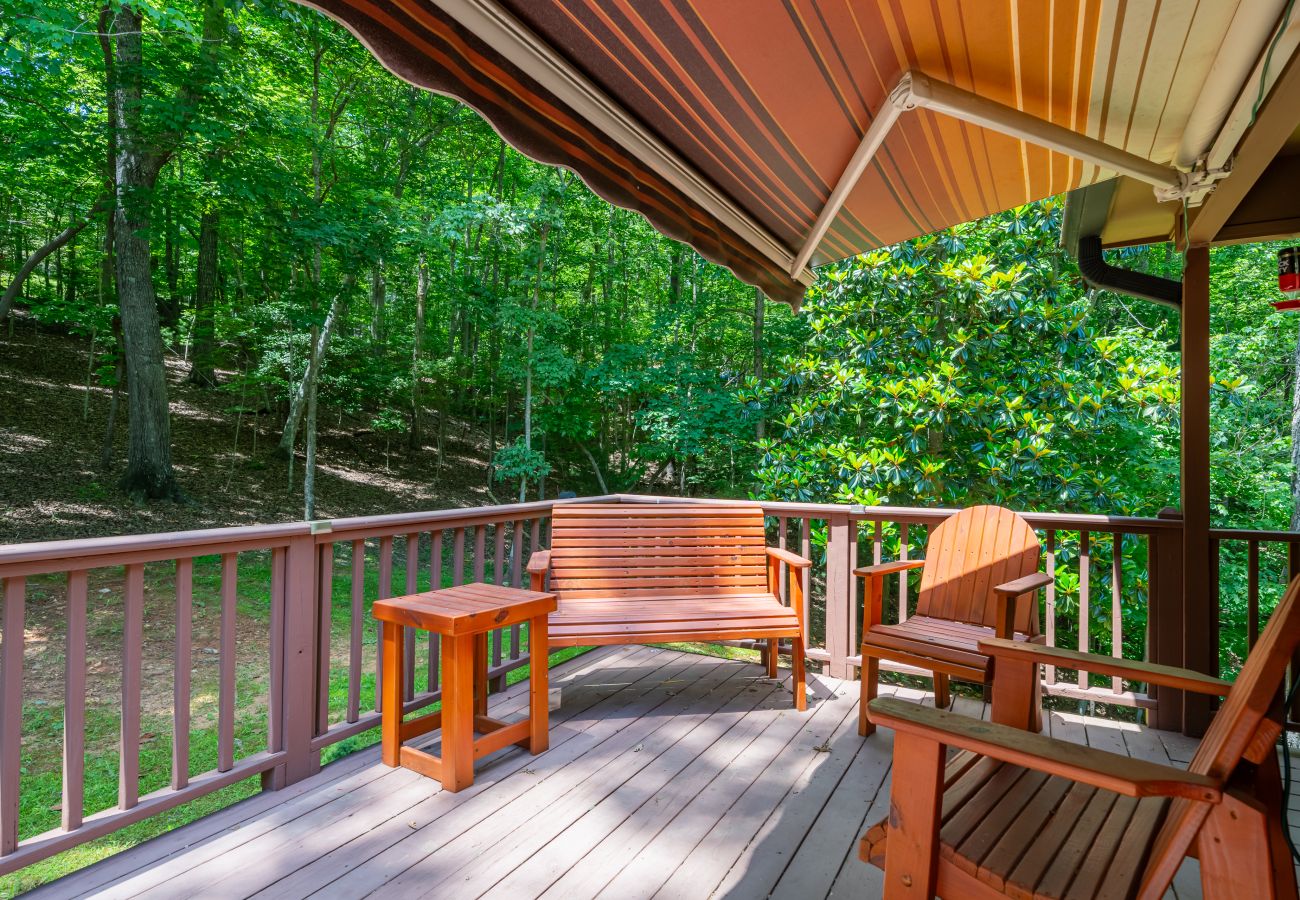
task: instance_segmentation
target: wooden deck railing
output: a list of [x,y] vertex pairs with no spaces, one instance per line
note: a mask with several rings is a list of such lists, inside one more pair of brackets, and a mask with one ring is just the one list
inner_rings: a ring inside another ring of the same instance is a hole
[[[378,726],[379,678],[369,604],[381,597],[472,579],[519,585],[528,553],[546,544],[551,501],[469,509],[0,547],[3,611],[0,622],[0,875],[256,775],[269,790],[298,781],[319,769],[322,749]],[[1027,513],[1044,542],[1048,571],[1057,577],[1043,601],[1048,642],[1167,662],[1181,659],[1184,623],[1181,608],[1181,522],[1177,517],[1148,519]],[[921,556],[927,532],[951,510],[764,502],[773,540],[815,560],[804,574],[809,656],[835,677],[852,676],[862,615],[861,587],[850,573],[861,562]],[[21,756],[24,734],[24,663],[30,644],[49,637],[28,633],[29,590],[56,591],[66,599],[61,825],[20,839]],[[87,814],[84,800],[88,669],[103,667],[88,651],[88,623],[107,606],[113,597],[111,638],[120,656],[119,790],[116,804]],[[215,641],[216,744],[215,766],[191,776],[200,759],[191,749],[196,560],[217,601]],[[1046,690],[1054,695],[1148,708],[1156,725],[1180,727],[1175,695],[1156,695],[1116,679],[1059,671],[1046,673]],[[140,795],[141,719],[145,677],[171,681],[171,777],[143,773],[162,786]],[[1217,542],[1246,546],[1252,634],[1257,634],[1261,592],[1275,591],[1270,546],[1284,543],[1294,559],[1300,535],[1216,531]],[[439,700],[438,643],[412,635],[408,649],[408,712]],[[253,670],[266,692],[265,742],[250,748],[235,736],[242,678]],[[525,635],[516,627],[493,635],[489,675],[499,683],[511,669],[527,663]],[[270,606],[264,631],[251,652],[238,627],[241,596]],[[898,577],[886,602],[894,617],[904,618],[915,609],[916,575]],[[170,673],[145,656],[146,637],[169,639]],[[620,495],[593,499],[662,503],[661,498]]]

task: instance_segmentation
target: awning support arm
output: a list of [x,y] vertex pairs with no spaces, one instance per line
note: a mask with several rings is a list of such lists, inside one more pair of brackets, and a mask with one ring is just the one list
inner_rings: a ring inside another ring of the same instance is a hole
[[1177,199],[1197,188],[1204,190],[1204,178],[1197,173],[1183,173],[1002,104],[932,78],[918,71],[908,71],[903,74],[871,124],[836,185],[791,268],[792,275],[802,272],[854,188],[904,111],[923,108],[1083,160],[1153,185],[1162,199]]

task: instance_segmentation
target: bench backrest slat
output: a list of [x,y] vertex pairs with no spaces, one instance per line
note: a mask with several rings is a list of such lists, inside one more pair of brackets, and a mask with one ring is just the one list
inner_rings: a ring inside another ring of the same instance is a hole
[[756,504],[573,504],[557,504],[552,512],[551,560],[551,589],[565,599],[687,597],[766,593],[765,530],[762,509]]

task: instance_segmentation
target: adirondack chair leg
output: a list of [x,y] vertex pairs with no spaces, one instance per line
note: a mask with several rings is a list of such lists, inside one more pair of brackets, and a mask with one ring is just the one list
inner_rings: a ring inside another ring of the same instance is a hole
[[769,638],[766,643],[765,656],[768,677],[775,679],[778,674],[779,650],[779,639],[775,638]]
[[949,675],[936,671],[933,674],[933,683],[935,703],[936,708],[946,709],[951,705],[951,699],[949,685]]
[[[791,659],[792,667],[792,686],[796,711],[805,711],[807,707],[806,682],[804,648],[802,634],[792,639]],[[774,638],[773,643],[773,655],[775,658],[775,650],[776,642]]]
[[939,857],[939,832],[946,748],[936,741],[903,732],[896,732],[894,744],[893,785],[890,798],[888,851],[886,857],[883,897],[887,900],[935,897]]
[[860,671],[860,694],[859,723],[858,730],[860,735],[869,736],[875,732],[875,725],[871,723],[867,715],[869,702],[876,697],[879,668],[879,661],[874,657],[870,657],[864,651]]
[[1269,900],[1278,897],[1269,831],[1268,810],[1264,804],[1233,791],[1226,791],[1220,803],[1213,806],[1200,831],[1197,841],[1197,855],[1200,861],[1202,893],[1205,900],[1233,900],[1247,897]]

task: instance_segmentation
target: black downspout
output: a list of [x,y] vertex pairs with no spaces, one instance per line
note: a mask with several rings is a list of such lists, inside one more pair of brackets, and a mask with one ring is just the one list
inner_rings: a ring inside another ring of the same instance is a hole
[[1104,260],[1099,235],[1080,236],[1078,242],[1077,261],[1080,272],[1086,282],[1093,287],[1112,291],[1147,300],[1176,309],[1182,309],[1182,283],[1178,281],[1125,269],[1108,264]]

